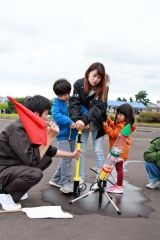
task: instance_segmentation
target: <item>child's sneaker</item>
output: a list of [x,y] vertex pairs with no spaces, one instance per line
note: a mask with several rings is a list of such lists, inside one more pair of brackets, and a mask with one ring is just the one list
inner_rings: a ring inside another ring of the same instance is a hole
[[79,183],[79,185],[84,183],[84,178],[80,176]]
[[69,193],[73,193],[73,184],[71,183],[68,183],[64,184],[62,187],[61,185],[60,191],[61,191],[66,194]]
[[61,186],[52,180],[50,180],[49,183],[50,185],[60,188]]
[[21,209],[21,204],[17,203],[14,202],[12,196],[9,194],[0,194],[0,203],[2,207],[3,210],[10,211],[16,211]]
[[149,183],[145,186],[148,188],[153,189],[160,188],[160,181],[156,181],[155,183]]
[[95,190],[94,191],[98,189],[99,188],[98,183],[94,183],[94,184],[91,189],[91,190]]
[[115,185],[111,186],[110,186],[107,191],[110,193],[114,193],[121,194],[123,193],[123,187]]

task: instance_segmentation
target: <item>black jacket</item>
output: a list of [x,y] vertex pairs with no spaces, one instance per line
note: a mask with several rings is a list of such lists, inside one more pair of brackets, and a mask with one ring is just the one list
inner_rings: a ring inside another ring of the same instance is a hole
[[[82,120],[86,126],[87,125],[91,122],[98,128],[98,133],[97,138],[104,135],[103,126],[103,121],[105,121],[107,117],[106,113],[107,107],[107,101],[103,102],[102,100],[97,100],[94,95],[90,96],[84,92],[83,86],[84,84],[84,79],[80,79],[76,81],[74,85],[73,95],[70,99],[69,109],[69,113],[72,120],[75,122],[78,120]],[[83,106],[89,111],[82,115],[81,114],[81,107]]]
[[48,157],[52,157],[56,154],[57,150],[56,148],[50,146],[43,158],[44,159],[40,159],[39,146],[39,145],[32,144],[29,138],[28,137],[26,132],[20,121],[21,120],[16,120],[16,121],[12,123],[4,130],[0,133],[0,171],[1,171],[6,167],[18,165],[25,165],[33,167],[41,167],[42,164],[43,166],[43,161],[47,160],[48,163]]

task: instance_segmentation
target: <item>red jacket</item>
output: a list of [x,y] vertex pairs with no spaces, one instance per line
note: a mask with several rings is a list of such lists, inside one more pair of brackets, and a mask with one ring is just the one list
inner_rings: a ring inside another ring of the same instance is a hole
[[[109,139],[110,149],[111,149],[116,139],[125,125],[126,123],[124,122],[114,123],[114,121],[112,121],[109,117],[107,120],[107,126],[104,126],[104,129],[105,133],[109,135]],[[128,159],[128,155],[131,144],[131,137],[128,137],[128,138],[125,145],[124,150],[121,154],[120,157],[121,158],[124,160],[127,160]],[[136,127],[133,123],[131,130],[132,132],[135,131]]]

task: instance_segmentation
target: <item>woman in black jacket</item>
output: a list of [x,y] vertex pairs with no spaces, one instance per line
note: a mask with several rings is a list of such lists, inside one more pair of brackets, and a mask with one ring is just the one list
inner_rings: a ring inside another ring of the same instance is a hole
[[106,114],[107,102],[109,77],[106,73],[103,63],[94,63],[86,70],[84,78],[77,80],[74,85],[73,95],[70,100],[70,116],[76,124],[78,129],[83,129],[82,136],[81,135],[82,143],[82,152],[80,162],[80,178],[81,176],[80,182],[83,183],[85,175],[84,168],[85,157],[87,149],[87,144],[90,130],[92,133],[93,144],[93,148],[96,158],[96,167],[98,171],[102,166],[105,160],[103,145],[103,137],[104,133],[103,128],[103,123],[106,119]]

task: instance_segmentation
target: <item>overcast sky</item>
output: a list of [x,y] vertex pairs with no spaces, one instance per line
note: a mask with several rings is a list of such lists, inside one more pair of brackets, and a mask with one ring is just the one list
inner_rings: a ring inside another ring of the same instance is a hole
[[0,96],[10,96],[14,97],[38,94],[43,95],[51,99],[53,95],[52,87],[54,80],[63,77],[69,80],[72,84],[79,78],[83,77],[84,73],[88,66],[94,62],[102,62],[105,66],[107,72],[110,76],[111,82],[109,94],[109,99],[115,100],[119,97],[129,99],[129,97],[135,98],[135,94],[142,90],[148,92],[148,97],[153,103],[160,99],[160,0],[61,0],[0,0]]

